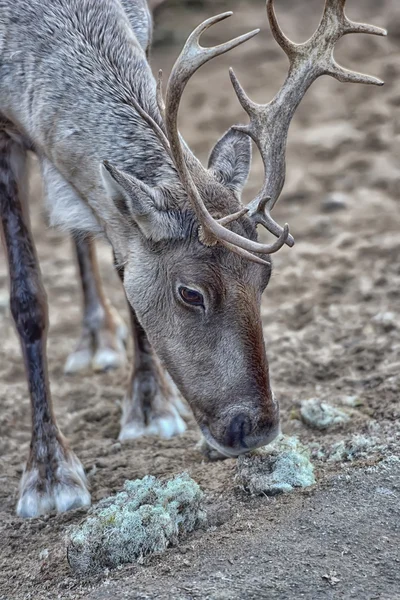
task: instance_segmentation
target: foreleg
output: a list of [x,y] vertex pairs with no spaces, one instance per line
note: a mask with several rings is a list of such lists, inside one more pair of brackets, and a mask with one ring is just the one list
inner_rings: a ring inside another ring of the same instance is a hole
[[10,280],[10,307],[21,345],[28,383],[32,414],[32,434],[29,456],[21,482],[17,513],[23,517],[34,517],[54,510],[63,511],[90,504],[90,498],[82,465],[69,448],[57,425],[53,411],[49,384],[46,353],[48,322],[46,294],[42,283],[38,261],[30,229],[27,211],[21,192],[19,175],[23,172],[26,160],[25,149],[1,131],[0,136],[0,217],[2,237],[9,266]]

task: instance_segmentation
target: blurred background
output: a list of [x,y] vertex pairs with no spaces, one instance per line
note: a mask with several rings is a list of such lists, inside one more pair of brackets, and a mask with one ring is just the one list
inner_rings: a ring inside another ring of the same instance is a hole
[[[384,79],[384,88],[340,83],[326,76],[315,82],[297,111],[289,133],[286,186],[273,214],[278,223],[288,222],[297,243],[293,249],[286,248],[274,257],[274,275],[263,297],[262,313],[273,388],[281,404],[283,430],[311,443],[319,434],[306,429],[298,417],[299,401],[314,396],[334,402],[350,398],[357,410],[342,432],[325,434],[330,441],[370,430],[372,422],[376,436],[384,438],[395,434],[395,420],[399,417],[400,365],[400,112],[400,5],[398,0],[347,0],[349,17],[388,28],[389,38],[350,34],[338,44],[336,58],[345,66]],[[167,442],[152,442],[153,452],[149,453],[146,439],[126,444],[116,458],[110,450],[118,434],[119,404],[127,385],[129,368],[102,375],[63,376],[63,364],[78,338],[80,322],[80,295],[69,238],[46,226],[38,177],[32,174],[32,206],[33,226],[50,308],[49,363],[55,407],[61,427],[88,470],[100,455],[104,465],[93,480],[93,500],[120,486],[126,478],[188,470],[206,490],[221,491],[232,488],[229,463],[204,466],[193,448],[198,433],[193,422],[183,436]],[[167,0],[155,10],[154,47],[150,59],[155,73],[162,67],[166,77],[188,34],[201,20],[225,10],[234,10],[234,16],[207,33],[203,43],[216,44],[260,26],[261,33],[243,46],[203,67],[191,81],[184,96],[180,119],[182,134],[203,162],[216,141],[232,123],[248,122],[228,81],[228,67],[232,65],[251,99],[266,103],[277,92],[287,73],[287,59],[270,34],[263,0]],[[30,424],[28,399],[20,352],[8,310],[7,276],[4,258],[0,253],[0,453],[5,483],[0,490],[1,505],[7,515],[12,512],[23,457],[27,454]],[[311,35],[320,20],[323,0],[276,0],[278,16],[284,32],[298,43]],[[109,248],[99,243],[99,254],[107,293],[123,315],[127,316],[124,297],[111,265]],[[255,150],[251,176],[243,198],[247,201],[255,196],[263,180],[262,164]]]

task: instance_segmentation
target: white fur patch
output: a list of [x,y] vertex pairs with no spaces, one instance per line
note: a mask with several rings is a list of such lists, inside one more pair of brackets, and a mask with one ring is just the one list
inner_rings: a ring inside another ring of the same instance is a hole
[[91,232],[95,234],[101,234],[102,230],[92,210],[79,196],[53,165],[48,160],[41,158],[42,175],[44,184],[45,198],[49,216],[50,224],[67,231],[78,230]]

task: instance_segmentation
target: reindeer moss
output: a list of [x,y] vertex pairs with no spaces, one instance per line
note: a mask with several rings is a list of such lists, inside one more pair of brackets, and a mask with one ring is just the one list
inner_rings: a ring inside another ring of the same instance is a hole
[[329,404],[316,399],[311,399],[301,403],[300,414],[303,421],[309,426],[320,430],[324,430],[332,427],[341,425],[349,421],[350,416],[343,411]]
[[123,490],[114,496],[104,499],[91,509],[87,518],[79,525],[70,530],[67,548],[67,558],[72,569],[76,574],[87,575],[101,571],[106,568],[114,568],[125,563],[136,561],[152,553],[165,551],[168,546],[177,544],[181,537],[204,524],[206,516],[202,506],[203,494],[198,485],[187,474],[182,474],[164,483],[153,476],[147,476],[140,480],[126,481]]
[[389,447],[385,444],[382,444],[376,437],[369,437],[359,434],[355,434],[350,438],[331,444],[324,444],[314,443],[310,445],[312,457],[317,460],[336,463],[355,462],[353,461],[369,459],[378,454],[385,453]]
[[310,461],[308,451],[299,441],[296,437],[289,437],[281,436],[272,444],[237,458],[237,478],[242,486],[252,494],[259,494],[274,495],[291,491],[295,488],[312,486],[315,482],[313,466]]

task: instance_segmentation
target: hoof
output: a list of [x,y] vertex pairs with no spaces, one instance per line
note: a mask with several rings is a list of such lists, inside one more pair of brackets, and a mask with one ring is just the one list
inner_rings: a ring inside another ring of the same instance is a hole
[[122,423],[119,439],[121,441],[140,438],[146,436],[157,436],[164,439],[169,439],[186,431],[186,423],[181,417],[176,409],[172,406],[169,413],[166,413],[160,416],[154,415],[151,417],[149,423],[147,424],[139,420],[132,420],[126,423]]
[[64,368],[64,373],[69,375],[85,370],[91,366],[93,352],[89,349],[79,350],[79,349],[69,355],[66,361]]
[[116,351],[110,348],[102,348],[95,353],[91,362],[91,366],[95,372],[105,372],[112,369],[116,369],[122,367],[126,362],[126,356],[125,349],[119,349],[119,351]]
[[96,372],[105,372],[109,370],[119,368],[125,364],[127,359],[126,354],[126,350],[127,330],[125,325],[119,325],[115,332],[107,331],[90,332],[86,330],[82,335],[75,351],[68,356],[64,368],[64,373],[69,375],[81,372],[91,368]]
[[49,475],[46,471],[43,476],[43,464],[40,468],[34,465],[24,472],[20,486],[20,496],[16,511],[18,516],[25,518],[32,518],[47,514],[53,511],[64,512],[92,504],[86,481],[84,470],[80,462],[72,452],[68,451],[67,457],[58,461],[55,471]]

